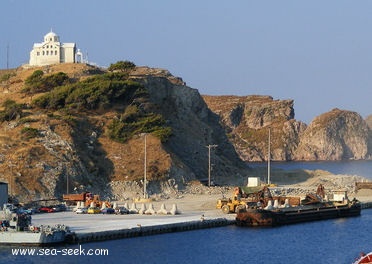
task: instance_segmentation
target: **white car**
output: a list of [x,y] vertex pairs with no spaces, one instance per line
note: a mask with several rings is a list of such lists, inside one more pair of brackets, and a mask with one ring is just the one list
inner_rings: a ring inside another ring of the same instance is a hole
[[80,208],[79,207],[76,211],[77,214],[86,214],[88,210],[88,208],[84,207]]

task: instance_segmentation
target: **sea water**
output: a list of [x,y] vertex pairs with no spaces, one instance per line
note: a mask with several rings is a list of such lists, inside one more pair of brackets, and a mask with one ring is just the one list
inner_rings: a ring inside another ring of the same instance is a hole
[[[103,263],[214,263],[326,263],[351,263],[358,257],[361,252],[372,252],[372,209],[362,210],[362,216],[305,223],[272,228],[245,228],[233,226],[141,237],[83,244],[79,245],[63,245],[52,248],[37,248],[33,255],[14,256],[14,250],[18,247],[0,247],[0,263]],[[311,167],[316,163],[283,163],[278,164],[286,168],[290,167],[310,169],[325,169],[333,173],[359,175],[364,171],[363,176],[368,177],[372,169],[372,162],[344,162],[330,163],[318,163],[316,168]]]
[[[288,170],[302,169],[313,170],[323,170],[328,171],[334,174],[356,175],[361,176],[368,178],[372,180],[372,160],[349,160],[345,161],[331,161],[333,162],[325,161],[320,161],[304,162],[300,161],[292,162],[270,162],[272,168],[276,168]],[[263,162],[255,162],[251,163],[246,163],[252,167],[267,167],[267,164]],[[271,175],[274,177],[276,175]]]
[[[11,254],[15,247],[0,247],[0,263],[7,263],[107,263],[212,263],[317,263],[351,263],[362,252],[368,252],[372,251],[371,233],[372,229],[372,210],[363,210],[360,217],[354,217],[298,224],[272,228],[245,228],[232,226],[150,236],[75,245],[54,247],[56,255],[51,255],[46,256],[44,251],[43,255],[23,256],[15,256]],[[85,255],[79,254],[69,256],[63,253],[68,249],[80,251],[84,250]],[[108,255],[100,256],[96,254],[100,249],[107,249]],[[88,250],[92,250],[93,256],[87,256]]]

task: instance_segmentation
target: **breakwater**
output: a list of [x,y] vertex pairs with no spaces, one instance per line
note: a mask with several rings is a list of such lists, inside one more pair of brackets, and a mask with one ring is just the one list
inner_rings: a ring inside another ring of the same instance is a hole
[[214,219],[203,220],[179,223],[174,223],[161,225],[147,226],[140,226],[132,228],[115,230],[109,230],[96,232],[80,233],[75,233],[68,237],[67,242],[72,243],[83,243],[99,241],[118,239],[145,236],[167,233],[176,232],[181,232],[200,229],[219,227],[235,224],[235,220],[231,220],[224,218],[218,218]]

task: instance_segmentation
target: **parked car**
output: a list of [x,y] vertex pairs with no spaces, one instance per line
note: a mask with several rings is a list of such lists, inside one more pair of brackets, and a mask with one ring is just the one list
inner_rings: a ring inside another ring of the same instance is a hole
[[28,208],[27,207],[26,212],[31,215],[34,214],[39,213],[39,209],[34,207],[30,207],[32,208]]
[[44,213],[51,213],[56,211],[52,208],[50,207],[49,207],[40,207],[39,210],[39,212]]
[[100,208],[96,207],[90,207],[89,209],[88,207],[87,213],[90,214],[97,214],[101,213],[101,212]]
[[130,211],[126,208],[124,207],[120,207],[116,209],[115,212],[117,214],[128,214],[129,212]]
[[54,206],[53,207],[54,211],[57,212],[66,211],[67,209],[67,208],[65,204],[58,204]]
[[83,207],[81,208],[77,208],[76,213],[79,214],[84,214],[88,213],[88,208],[87,207]]
[[116,211],[112,208],[105,208],[101,210],[101,213],[104,214],[114,214],[115,212]]

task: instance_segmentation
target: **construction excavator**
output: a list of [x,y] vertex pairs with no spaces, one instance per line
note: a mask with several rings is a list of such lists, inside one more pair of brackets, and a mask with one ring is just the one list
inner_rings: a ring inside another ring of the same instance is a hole
[[223,198],[217,200],[216,208],[222,210],[222,212],[226,214],[231,213],[236,213],[240,210],[249,207],[254,207],[258,206],[265,207],[267,206],[269,201],[276,200],[278,201],[278,204],[284,204],[286,200],[292,205],[300,205],[300,197],[273,196],[272,195],[268,187],[269,186],[259,186],[257,187],[249,187],[243,188],[239,187],[235,187],[233,191],[233,196],[230,198],[223,197]]

